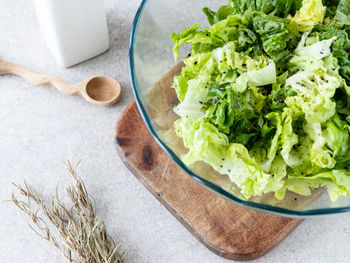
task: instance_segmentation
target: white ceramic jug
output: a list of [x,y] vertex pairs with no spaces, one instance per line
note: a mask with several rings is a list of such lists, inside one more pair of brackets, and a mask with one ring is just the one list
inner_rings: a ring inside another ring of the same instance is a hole
[[44,37],[51,52],[57,63],[64,67],[69,67],[84,61],[100,54],[107,50],[109,46],[109,40],[107,22],[103,0],[33,0],[35,5],[36,10],[39,21]]

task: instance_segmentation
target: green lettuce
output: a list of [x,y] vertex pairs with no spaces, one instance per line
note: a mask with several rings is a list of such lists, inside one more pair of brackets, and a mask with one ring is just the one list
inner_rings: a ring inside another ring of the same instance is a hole
[[343,158],[347,155],[349,148],[350,144],[349,143],[349,134],[347,128],[346,130],[347,124],[347,123],[343,121],[341,121],[338,115],[336,115],[328,121],[323,125],[325,126],[322,132],[322,136],[324,137],[328,147],[333,153],[335,158],[338,159],[338,157]]
[[195,120],[186,118],[182,118],[175,122],[175,128],[177,135],[183,137],[185,146],[189,151],[183,158],[184,162],[188,165],[198,161],[204,161],[209,164],[220,173],[228,175],[232,182],[242,189],[241,194],[246,198],[257,195],[261,195],[265,191],[267,186],[275,190],[282,188],[284,182],[272,180],[270,175],[266,174],[262,169],[250,155],[247,149],[242,144],[236,143],[229,143],[227,136],[223,134],[213,125],[207,122],[199,122]]
[[290,32],[288,26],[288,20],[269,15],[262,14],[254,15],[253,22],[253,27],[255,32],[259,35],[262,42],[263,50],[276,61],[278,61],[284,57],[290,52],[286,49],[287,43],[293,47],[293,43],[294,37]]
[[175,89],[179,102],[174,111],[180,117],[174,124],[176,134],[181,137],[188,152],[182,158],[185,163],[190,166],[197,162],[204,162],[208,164],[220,174],[228,176],[232,184],[232,188],[239,187],[242,197],[247,199],[273,191],[277,199],[283,199],[288,190],[301,195],[311,195],[314,188],[326,187],[333,202],[341,196],[350,196],[350,85],[350,42],[349,38],[350,28],[347,23],[348,9],[348,2],[336,0],[306,0],[302,1],[284,0],[265,1],[257,0],[231,0],[228,4],[219,8],[216,12],[208,8],[203,9],[211,26],[207,28],[195,24],[182,32],[172,34],[174,45],[174,57],[178,56],[180,47],[185,44],[192,44],[192,54],[183,60],[185,65],[179,76],[175,76],[172,87]]
[[323,6],[322,0],[303,0],[302,5],[302,6],[298,12],[296,13],[294,17],[291,17],[290,22],[290,27],[295,30],[302,32],[310,32],[314,27],[316,25],[320,23],[324,20],[324,18],[326,7]]
[[249,12],[258,11],[267,14],[277,14],[285,18],[289,13],[293,14],[302,7],[303,0],[272,0],[274,1],[266,0],[230,0],[228,5],[221,6],[216,12],[206,7],[202,10],[206,15],[210,24],[212,25],[222,20],[226,19],[229,15],[242,14],[248,11]]
[[341,0],[338,6],[334,19],[338,25],[350,25],[350,2],[347,0]]
[[[316,175],[305,177],[296,177],[290,176],[290,183],[294,184],[297,183],[304,186],[306,189],[309,188],[327,187],[329,195],[332,201],[336,201],[340,196],[350,196],[350,172],[347,170],[332,170],[332,171],[315,174]],[[300,192],[300,194],[307,195],[311,194],[310,189],[309,192]],[[293,189],[288,188],[292,191]]]
[[[212,17],[208,21],[216,21],[210,28],[202,27],[197,23],[192,26],[185,29],[180,33],[173,33],[171,37],[174,43],[174,55],[176,59],[179,55],[179,48],[185,44],[192,44],[192,54],[196,54],[211,51],[228,43],[234,43],[236,52],[241,52],[251,56],[261,56],[264,52],[276,61],[280,60],[290,53],[286,50],[287,44],[292,48],[296,46],[297,38],[290,31],[288,25],[288,20],[271,15],[267,15],[261,12],[255,12],[253,13],[247,12],[243,14],[232,14],[227,16],[223,19],[219,19]],[[213,12],[206,9],[204,11],[208,16],[208,13],[212,14]],[[263,43],[262,47],[258,44],[261,42]]]
[[347,30],[344,28],[339,26],[331,25],[326,26],[322,25],[315,28],[309,36],[320,40],[328,40],[334,38],[336,38],[331,47],[331,51],[334,58],[336,58],[339,65],[339,73],[346,81],[349,86],[350,82],[350,58],[349,54],[350,50],[350,41]]

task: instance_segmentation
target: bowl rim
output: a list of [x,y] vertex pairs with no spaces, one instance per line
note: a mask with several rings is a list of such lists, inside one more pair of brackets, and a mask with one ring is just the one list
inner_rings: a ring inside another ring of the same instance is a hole
[[221,196],[238,205],[264,212],[268,212],[282,216],[293,217],[305,217],[330,214],[350,212],[350,206],[330,208],[314,209],[304,210],[300,211],[283,208],[266,204],[252,202],[243,200],[237,197],[220,187],[197,175],[187,166],[183,162],[162,140],[158,135],[153,126],[145,108],[144,107],[141,100],[140,95],[137,90],[134,55],[135,40],[138,27],[142,14],[146,5],[149,0],[143,0],[139,7],[134,18],[132,26],[129,48],[129,70],[133,93],[136,101],[137,106],[144,122],[155,140],[165,153],[183,170],[193,179],[212,191],[221,195]]

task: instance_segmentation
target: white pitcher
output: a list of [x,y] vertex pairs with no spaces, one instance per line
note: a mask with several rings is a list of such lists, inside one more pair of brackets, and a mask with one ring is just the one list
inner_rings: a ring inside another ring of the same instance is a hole
[[106,16],[103,0],[33,0],[34,2],[37,14],[42,31],[47,44],[53,56],[59,65],[65,67],[69,67],[96,56],[106,51],[109,47],[109,40]]

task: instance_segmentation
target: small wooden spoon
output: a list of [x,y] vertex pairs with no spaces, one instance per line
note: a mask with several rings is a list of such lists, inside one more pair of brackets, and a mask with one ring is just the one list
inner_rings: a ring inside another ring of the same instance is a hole
[[103,76],[95,76],[89,79],[76,84],[70,84],[65,82],[61,79],[57,77],[53,76],[49,76],[37,74],[22,66],[0,60],[0,74],[14,74],[22,77],[33,85],[40,86],[53,86],[57,88],[61,93],[74,96],[78,95],[90,102],[102,106],[109,106],[117,102],[121,98],[122,92],[120,83],[116,80],[109,77]]

